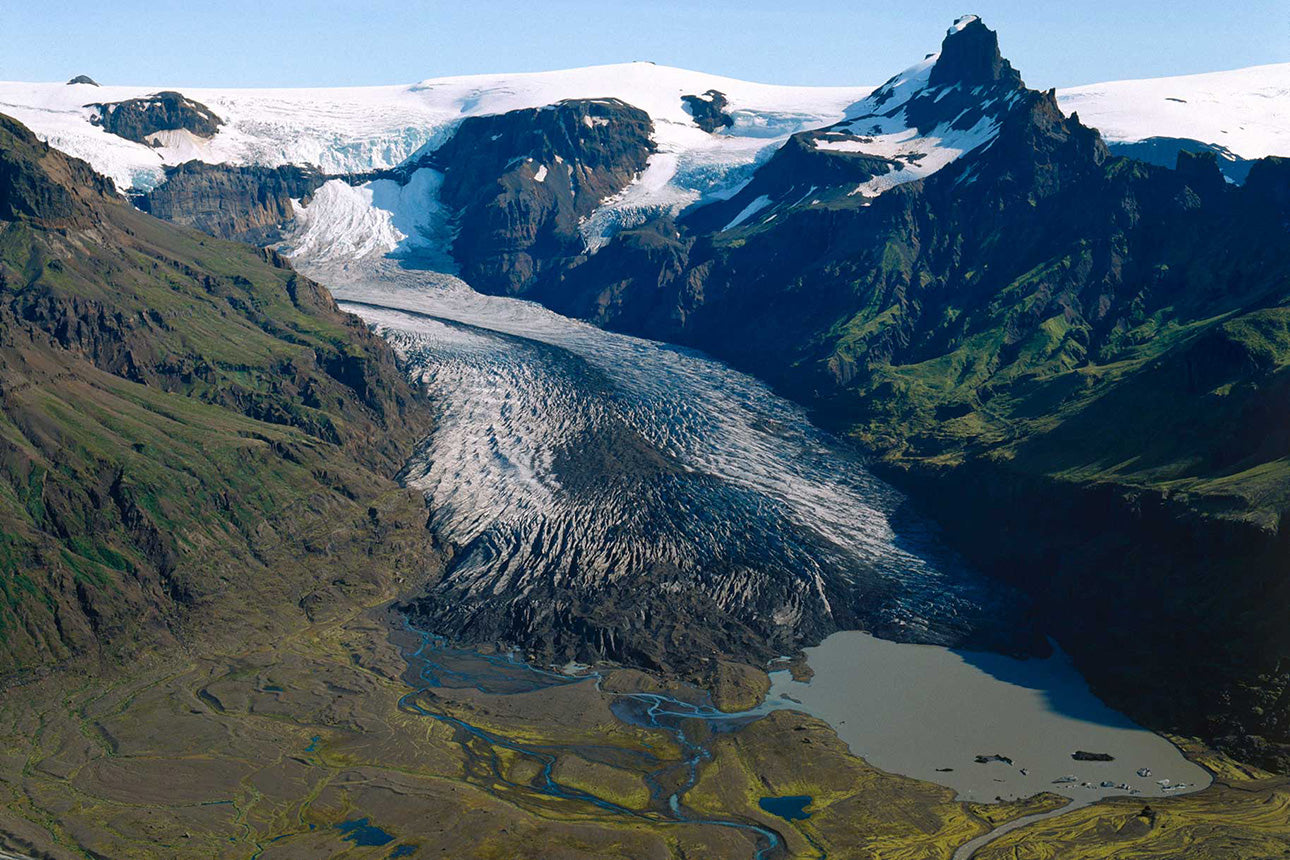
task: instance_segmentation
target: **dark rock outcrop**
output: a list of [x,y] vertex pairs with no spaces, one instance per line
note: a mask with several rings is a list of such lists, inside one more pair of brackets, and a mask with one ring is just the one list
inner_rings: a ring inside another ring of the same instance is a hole
[[519,110],[500,115],[468,118],[450,140],[422,163],[445,172],[440,198],[456,215],[460,233],[452,249],[465,278],[479,289],[508,294],[525,293],[545,270],[553,270],[585,250],[578,226],[602,201],[624,189],[643,169],[653,149],[651,120],[646,112],[614,99],[564,101],[546,108]]
[[100,85],[90,77],[86,75],[78,75],[67,82],[68,85],[86,84],[98,87]]
[[993,87],[1001,83],[1010,88],[1017,88],[1022,84],[1020,75],[1001,54],[996,33],[988,28],[978,16],[968,15],[958,20],[943,42],[941,52],[930,73],[929,84],[933,87],[960,85],[966,90],[980,86]]
[[149,145],[158,145],[148,139],[151,135],[163,131],[185,130],[200,138],[208,138],[215,135],[223,121],[208,107],[173,91],[162,91],[149,96],[111,103],[95,103],[86,106],[97,108],[97,113],[91,121],[111,133],[132,141]]
[[293,217],[292,199],[307,199],[328,178],[315,168],[290,165],[278,167],[215,165],[193,161],[167,169],[165,181],[136,200],[140,208],[160,218],[195,228],[219,237],[263,245],[271,244],[282,239],[282,229]]
[[714,133],[734,125],[734,119],[726,110],[728,101],[724,93],[711,88],[702,95],[683,95],[682,100],[686,109],[694,119],[695,124],[708,133]]

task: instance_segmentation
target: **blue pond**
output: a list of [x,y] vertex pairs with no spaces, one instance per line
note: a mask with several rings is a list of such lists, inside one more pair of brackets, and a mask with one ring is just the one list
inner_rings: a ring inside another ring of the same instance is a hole
[[390,860],[395,860],[395,858],[400,858],[413,855],[417,849],[416,845],[404,843],[397,846],[389,855]]
[[380,828],[369,823],[369,819],[365,818],[350,820],[335,825],[344,833],[343,838],[354,843],[359,846],[383,846],[393,841],[394,837]]
[[759,802],[760,807],[765,811],[788,820],[803,820],[810,817],[810,813],[805,811],[805,807],[809,805],[813,798],[809,796],[784,796],[780,797],[762,797]]

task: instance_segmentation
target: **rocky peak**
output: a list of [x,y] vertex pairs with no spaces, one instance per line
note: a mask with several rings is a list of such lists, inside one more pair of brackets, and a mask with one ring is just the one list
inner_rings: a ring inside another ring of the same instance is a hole
[[87,75],[78,75],[68,81],[66,85],[75,85],[82,84],[91,85],[96,87],[100,86],[97,82]]
[[941,50],[931,70],[928,83],[933,87],[949,86],[960,84],[969,89],[978,86],[992,87],[1001,84],[1010,88],[1017,88],[1023,85],[1020,75],[1001,54],[996,32],[988,28],[978,16],[968,14],[958,19],[943,40]]
[[942,48],[889,80],[850,110],[848,118],[829,127],[798,133],[757,172],[751,182],[735,196],[688,214],[687,224],[718,230],[754,227],[778,217],[783,207],[861,205],[899,186],[929,177],[954,162],[995,146],[1005,129],[1020,140],[1014,151],[1052,131],[1060,138],[1068,132],[1059,126],[1065,120],[1051,95],[1027,90],[1020,76],[1000,54],[996,34],[974,15],[958,19],[943,41]]
[[652,151],[650,117],[643,111],[614,98],[565,100],[543,108],[521,109],[502,114],[467,118],[450,140],[428,157],[428,165],[446,172],[445,193],[451,196],[468,174],[491,179],[519,169],[522,163],[552,168],[557,161],[575,166],[575,195],[587,191],[597,200],[601,191],[594,179],[600,169],[617,165],[627,154],[636,170],[643,166],[643,157]]

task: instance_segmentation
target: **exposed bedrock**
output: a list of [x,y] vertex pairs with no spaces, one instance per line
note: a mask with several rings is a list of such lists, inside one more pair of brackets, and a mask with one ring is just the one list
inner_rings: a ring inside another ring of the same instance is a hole
[[141,208],[160,218],[195,228],[219,237],[263,245],[280,241],[285,226],[294,218],[293,200],[307,199],[327,178],[314,167],[289,165],[275,168],[216,164],[192,161],[167,169],[165,182],[135,200]]
[[651,120],[646,112],[615,99],[566,100],[547,107],[465,119],[449,141],[424,162],[445,173],[439,200],[456,214],[459,234],[452,247],[464,279],[480,290],[506,294],[524,294],[542,273],[586,252],[578,226],[601,202],[624,189],[644,168],[653,149]]
[[734,125],[734,119],[726,110],[728,101],[724,93],[714,89],[710,89],[701,95],[688,94],[681,97],[688,112],[693,116],[695,124],[708,133],[714,133]]
[[199,138],[209,138],[214,136],[223,122],[210,108],[175,91],[162,91],[149,96],[109,103],[95,103],[87,106],[96,108],[99,113],[91,120],[111,133],[135,142],[156,146],[162,145],[153,137],[159,133],[185,131]]

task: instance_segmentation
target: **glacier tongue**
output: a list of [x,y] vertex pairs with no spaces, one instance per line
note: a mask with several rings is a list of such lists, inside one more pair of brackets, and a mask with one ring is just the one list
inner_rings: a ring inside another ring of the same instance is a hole
[[811,426],[801,411],[751,379],[693,352],[598,330],[524,302],[475,294],[459,282],[425,273],[312,271],[385,335],[429,387],[437,412],[437,430],[404,470],[407,482],[427,493],[437,533],[457,548],[450,570],[419,610],[440,632],[468,639],[511,642],[561,658],[621,657],[635,622],[641,637],[660,635],[668,609],[649,602],[664,594],[677,612],[695,612],[730,639],[723,647],[756,657],[844,627],[860,626],[891,638],[947,644],[1015,645],[1026,640],[1016,596],[974,574],[937,542],[933,529],[908,511],[901,496],[869,473],[854,452]]

